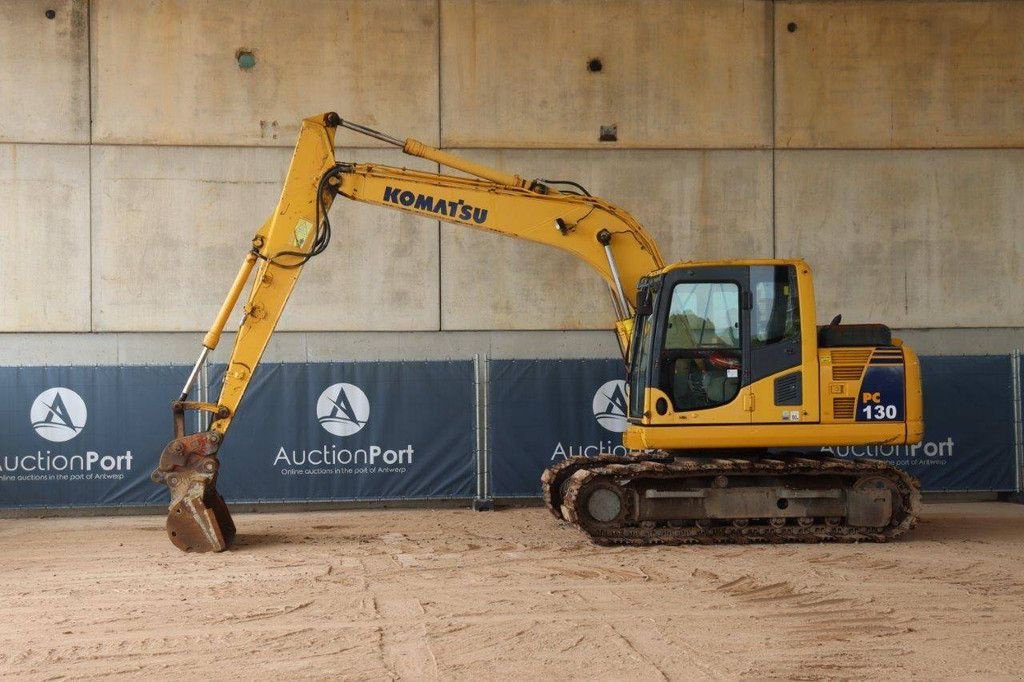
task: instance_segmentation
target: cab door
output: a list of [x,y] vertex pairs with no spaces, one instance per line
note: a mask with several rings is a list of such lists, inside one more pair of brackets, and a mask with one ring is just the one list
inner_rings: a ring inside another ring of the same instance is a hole
[[656,351],[651,371],[651,385],[667,397],[668,409],[653,416],[652,423],[689,425],[749,423],[751,419],[749,392],[749,341],[750,309],[749,268],[740,266],[696,266],[672,271],[666,275],[659,297],[654,347]]
[[803,405],[806,398],[815,399],[805,390],[810,377],[803,377],[802,366],[800,315],[796,270],[793,265],[759,265],[749,267],[749,281],[751,294],[749,376],[752,393],[752,420],[756,423],[801,422],[806,415]]

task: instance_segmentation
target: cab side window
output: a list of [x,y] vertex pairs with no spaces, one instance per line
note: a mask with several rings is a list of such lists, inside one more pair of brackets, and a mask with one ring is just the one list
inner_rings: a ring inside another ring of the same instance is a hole
[[800,335],[799,316],[795,269],[791,266],[756,266],[750,268],[753,299],[751,342],[753,348],[761,347],[785,341],[798,340]]

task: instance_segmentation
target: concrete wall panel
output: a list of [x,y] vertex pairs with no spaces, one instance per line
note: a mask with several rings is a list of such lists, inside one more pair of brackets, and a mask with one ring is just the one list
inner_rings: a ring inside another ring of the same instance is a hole
[[783,147],[847,148],[1020,147],[1024,143],[1024,3],[1012,0],[968,2],[883,2],[778,2],[775,13],[777,105],[777,145]]
[[895,327],[1024,327],[1024,290],[1021,286],[1024,246],[1024,150],[941,150],[933,151],[789,151],[776,154],[776,203],[778,254],[807,258],[816,274],[818,322],[826,322],[837,313],[843,313],[846,322],[880,322]]
[[[630,0],[618,2],[587,0],[559,4],[542,0],[508,2],[501,0],[441,0],[442,103],[443,140],[446,145],[472,147],[763,147],[771,145],[771,79],[769,3],[748,0]],[[617,124],[618,142],[598,142],[601,125]],[[603,63],[601,72],[588,71],[588,62],[596,57]]]
[[[94,219],[93,233],[95,329],[99,331],[177,331],[206,329],[213,319],[256,230],[275,207],[290,156],[288,149],[258,149],[97,146],[93,149]],[[339,199],[332,211],[333,240],[329,250],[306,266],[279,327],[293,330],[438,329],[438,223]],[[382,150],[351,150],[352,159],[398,164],[400,153]]]
[[0,145],[0,231],[3,247],[0,251],[0,277],[4,290],[0,299],[0,331],[88,331],[90,327],[89,178],[89,148],[85,146],[23,145]]
[[[0,142],[89,143],[89,65],[88,7],[86,0],[19,0],[0,2]],[[52,20],[45,15],[49,9],[54,13]]]
[[95,334],[90,332],[72,333],[50,333],[33,331],[28,333],[4,333],[0,338],[0,366],[52,366],[75,365],[114,365],[119,364],[116,335]]
[[[529,177],[569,178],[580,182],[592,192],[631,212],[654,236],[666,261],[700,258],[770,257],[772,252],[771,211],[771,153],[760,151],[565,151],[479,150],[461,152],[468,158]],[[613,318],[608,290],[597,273],[570,256],[545,246],[443,224],[441,256],[443,329],[592,329],[609,327]]]
[[[310,0],[298,3],[288,0],[193,2],[166,0],[142,4],[132,0],[95,0],[93,7],[93,69],[94,141],[106,143],[293,146],[301,118],[328,111],[401,137],[412,136],[434,144],[438,143],[437,10],[435,3],[409,0]],[[338,145],[373,146],[372,139],[344,132],[338,136]],[[256,67],[243,71],[236,60],[236,51],[245,49],[255,54]]]
[[614,333],[608,330],[594,331],[536,331],[514,332],[465,331],[460,332],[346,333],[307,333],[308,362],[331,362],[341,360],[420,360],[469,359],[478,354],[493,358],[606,358],[619,356],[619,352]]
[[[614,334],[608,330],[590,331],[462,332],[416,331],[382,332],[275,332],[268,346],[262,362],[350,362],[392,360],[467,360],[478,354],[493,358],[614,358],[619,353]],[[34,333],[7,333],[0,336],[0,366],[19,366],[182,364],[182,382],[195,360],[203,337],[202,332],[100,333]],[[210,363],[223,364],[229,360],[234,338],[234,333],[225,333],[218,348],[209,356]]]

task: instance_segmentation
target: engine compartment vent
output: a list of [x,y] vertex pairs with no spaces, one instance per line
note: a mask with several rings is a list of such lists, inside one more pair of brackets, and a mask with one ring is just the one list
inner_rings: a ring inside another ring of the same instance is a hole
[[850,397],[836,397],[833,402],[833,414],[835,419],[852,419],[855,417],[856,403],[856,398]]
[[866,366],[872,355],[873,349],[843,349],[831,351],[832,369],[832,376],[834,381],[855,381],[860,379]]

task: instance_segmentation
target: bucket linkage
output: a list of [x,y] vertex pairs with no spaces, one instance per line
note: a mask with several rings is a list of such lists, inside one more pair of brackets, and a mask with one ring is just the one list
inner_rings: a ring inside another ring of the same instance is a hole
[[172,403],[175,437],[162,451],[157,469],[150,475],[153,482],[168,485],[171,497],[166,525],[168,535],[172,543],[183,551],[206,552],[220,552],[230,546],[235,536],[236,529],[225,501],[216,489],[219,461],[216,455],[222,440],[222,434],[212,430],[186,435],[184,427],[185,410],[201,410],[215,413],[219,418],[225,415],[226,409],[209,403],[191,402],[179,400]]

